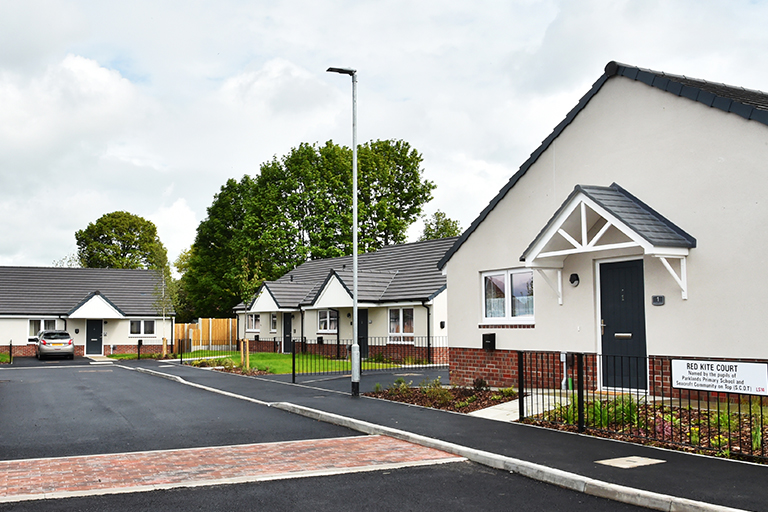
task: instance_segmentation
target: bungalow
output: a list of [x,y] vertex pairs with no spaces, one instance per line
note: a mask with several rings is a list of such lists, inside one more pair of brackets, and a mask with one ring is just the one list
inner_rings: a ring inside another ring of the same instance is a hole
[[173,312],[171,308],[163,313],[162,300],[163,291],[156,272],[145,270],[78,268],[0,267],[0,350],[7,352],[10,348],[15,356],[33,356],[35,352],[34,340],[38,331],[46,329],[67,330],[72,336],[76,346],[76,355],[108,355],[112,353],[136,353],[138,343],[142,344],[142,352],[161,352],[164,337],[173,339]]
[[[456,241],[455,237],[385,247],[375,252],[362,254],[358,258],[358,330],[362,358],[380,355],[393,358],[406,352],[410,355],[442,346],[443,359],[448,359],[445,348],[447,331],[447,297],[445,277],[436,264]],[[353,285],[352,256],[307,261],[276,280],[263,282],[252,301],[234,308],[239,320],[239,337],[274,345],[276,350],[291,352],[291,341],[302,341],[302,349],[322,353],[332,353],[344,357],[353,337],[352,313],[353,303],[352,293]],[[435,351],[429,357],[434,360]]]
[[[768,302],[765,223],[768,216],[768,93],[610,62],[587,94],[532,154],[438,263],[454,293],[448,297],[448,314],[452,322],[449,346],[451,382],[465,385],[478,376],[499,387],[516,383],[517,351],[583,353],[602,363],[595,378],[597,388],[647,388],[654,358],[767,361],[768,354],[763,317]],[[634,369],[619,367],[633,357],[642,362]]]

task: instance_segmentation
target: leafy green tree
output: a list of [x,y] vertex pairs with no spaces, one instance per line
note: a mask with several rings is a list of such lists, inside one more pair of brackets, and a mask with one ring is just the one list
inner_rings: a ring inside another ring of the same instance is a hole
[[157,234],[156,226],[151,221],[124,211],[118,211],[101,216],[95,223],[90,223],[86,228],[75,233],[78,249],[77,256],[81,265],[88,268],[150,269],[161,270],[168,268],[167,252]]
[[176,270],[180,275],[179,279],[173,279],[170,284],[173,307],[176,312],[176,323],[191,323],[195,321],[196,316],[185,285],[185,275],[189,267],[189,263],[192,256],[193,247],[182,251],[173,264]]
[[408,227],[421,215],[423,205],[431,200],[435,184],[429,180],[423,179],[421,166],[422,156],[405,141],[380,140],[362,145],[358,150],[359,178],[359,241],[363,252],[370,252],[386,246],[405,242]]
[[421,241],[459,236],[461,233],[461,228],[459,222],[448,218],[444,212],[437,210],[430,219],[426,219],[423,231],[418,240]]
[[[307,260],[348,255],[352,253],[352,150],[329,141],[323,145],[301,144],[282,157],[263,163],[256,177],[244,176],[240,182],[230,179],[215,197],[206,217],[200,224],[183,284],[198,316],[231,316],[231,310],[238,302],[249,300],[261,281],[275,279]],[[423,178],[422,156],[405,141],[375,141],[360,146],[358,153],[359,223],[361,252],[376,250],[386,245],[405,242],[407,228],[421,215],[423,205],[432,198],[433,183]]]
[[256,231],[259,227],[251,206],[256,190],[256,182],[250,177],[245,175],[239,183],[233,179],[227,181],[208,209],[208,216],[198,225],[196,237],[189,259],[188,268],[182,279],[189,302],[193,305],[196,317],[232,317],[232,308],[251,294],[260,281],[258,271],[261,258]]

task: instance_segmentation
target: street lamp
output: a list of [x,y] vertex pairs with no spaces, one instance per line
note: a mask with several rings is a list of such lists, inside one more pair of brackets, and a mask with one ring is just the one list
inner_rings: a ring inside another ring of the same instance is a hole
[[356,96],[357,82],[356,69],[329,67],[327,71],[351,76],[352,80],[352,140],[353,158],[352,165],[353,199],[353,219],[352,223],[353,241],[353,341],[351,349],[351,382],[352,396],[359,396],[360,372],[360,348],[358,340],[358,216],[357,169],[357,103]]

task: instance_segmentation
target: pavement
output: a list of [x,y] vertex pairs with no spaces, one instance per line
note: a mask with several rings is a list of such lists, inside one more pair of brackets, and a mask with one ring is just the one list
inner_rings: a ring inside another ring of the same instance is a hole
[[[292,384],[289,376],[245,377],[153,360],[119,361],[115,365],[229,397],[253,402],[354,430],[369,435],[404,441],[432,450],[425,460],[446,461],[458,457],[591,495],[657,510],[699,510],[703,511],[768,510],[768,466],[703,456],[552,430],[512,422],[516,405],[498,406],[474,415],[464,415],[371,398],[350,396],[350,377],[302,377],[302,383]],[[417,382],[436,377],[428,370],[399,371],[404,373],[364,373],[360,385],[361,392],[372,390],[377,383],[387,383],[400,376]],[[300,472],[303,462],[298,461],[295,469]],[[349,438],[339,443],[352,443]]]

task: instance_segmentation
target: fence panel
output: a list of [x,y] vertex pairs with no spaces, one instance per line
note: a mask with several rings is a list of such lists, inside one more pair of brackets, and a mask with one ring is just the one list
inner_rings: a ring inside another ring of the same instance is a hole
[[592,354],[565,354],[549,352],[519,352],[519,384],[524,396],[520,403],[521,418],[544,424],[562,424],[574,426],[580,431],[588,430],[630,437],[641,442],[653,442],[690,447],[702,452],[768,462],[768,397],[729,392],[681,389],[672,387],[672,358],[658,356],[644,357],[612,356]]

